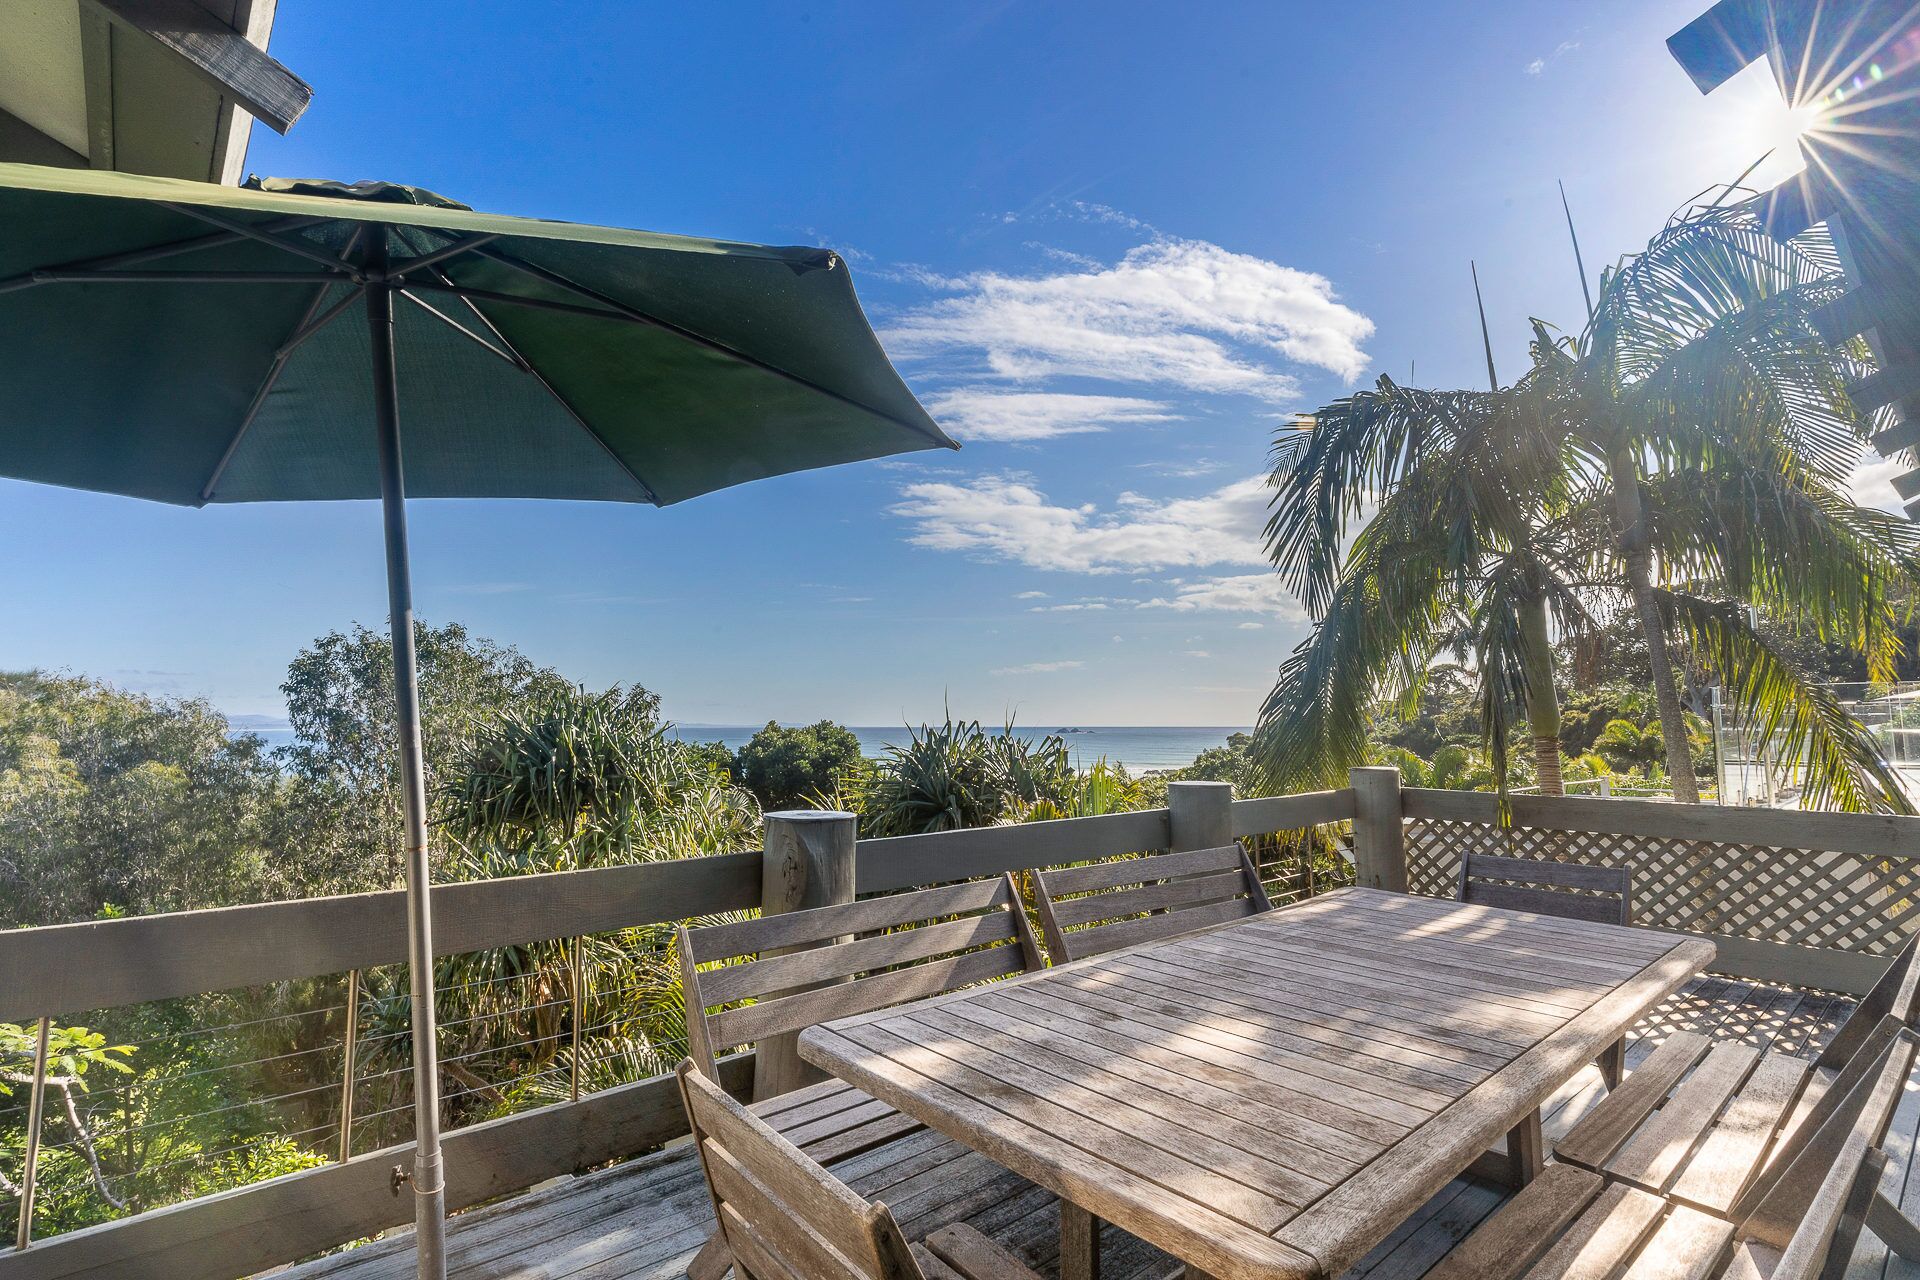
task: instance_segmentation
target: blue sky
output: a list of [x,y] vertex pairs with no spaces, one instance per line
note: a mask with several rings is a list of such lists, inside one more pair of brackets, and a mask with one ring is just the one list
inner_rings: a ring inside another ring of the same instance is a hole
[[[430,621],[457,619],[589,684],[641,681],[683,722],[832,719],[879,725],[956,713],[1046,723],[1246,724],[1305,620],[1260,568],[1261,472],[1276,427],[1384,371],[1431,385],[1477,385],[1485,377],[1467,267],[1477,258],[1503,374],[1521,365],[1530,314],[1573,325],[1581,308],[1554,181],[1566,180],[1591,270],[1645,241],[1672,209],[1712,182],[1730,180],[1778,139],[1783,113],[1760,67],[1703,99],[1662,46],[1706,1],[1301,4],[512,4],[421,0],[400,24],[371,0],[289,0],[281,6],[273,51],[316,87],[314,107],[285,139],[256,128],[248,164],[258,174],[406,180],[490,210],[768,242],[830,245],[847,256],[870,317],[914,389],[966,448],[756,483],[665,510],[584,504],[420,502],[412,510],[418,609]],[[165,695],[205,695],[232,714],[275,715],[287,659],[326,629],[385,620],[377,509],[367,504],[181,509],[0,481],[0,581],[11,604],[0,666],[67,669]],[[1778,156],[1761,181],[1798,165]]]

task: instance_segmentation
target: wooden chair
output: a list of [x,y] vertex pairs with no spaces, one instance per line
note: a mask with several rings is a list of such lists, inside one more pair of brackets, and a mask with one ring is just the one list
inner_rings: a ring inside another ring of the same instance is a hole
[[[1686,1171],[1670,1170],[1649,1182],[1645,1160],[1632,1178],[1557,1161],[1457,1246],[1427,1276],[1426,1280],[1557,1280],[1562,1277],[1623,1277],[1624,1280],[1837,1280],[1844,1273],[1861,1229],[1872,1230],[1892,1250],[1920,1262],[1920,1232],[1877,1189],[1886,1154],[1878,1149],[1912,1072],[1920,1035],[1888,1017],[1860,1045],[1861,1047],[1799,1124],[1776,1140],[1767,1117],[1789,1109],[1778,1096],[1779,1079],[1755,1080],[1727,1112],[1727,1121],[1696,1147],[1688,1141],[1702,1094],[1719,1093],[1724,1081],[1708,1072],[1710,1086],[1683,1097],[1679,1089],[1655,1117],[1654,1133],[1679,1163],[1714,1176],[1695,1178]],[[1723,1193],[1707,1202],[1680,1189],[1717,1185]],[[1630,1087],[1653,1064],[1652,1058],[1628,1082]],[[1659,1121],[1659,1114],[1674,1110],[1676,1122]]]
[[1114,860],[1090,865],[1035,872],[1036,896],[1049,951],[1058,962],[1077,960],[1126,946],[1180,934],[1272,909],[1252,862],[1238,843],[1218,848]]
[[680,1086],[723,1243],[743,1280],[1039,1280],[1036,1274],[978,1230],[961,1222],[943,1226],[921,1243],[909,1244],[887,1204],[867,1201],[729,1095],[688,1059],[678,1069]]
[[[1621,925],[1631,924],[1631,877],[1625,869],[1582,864],[1468,853],[1462,859],[1456,896],[1460,902],[1525,911],[1543,915]],[[1625,1037],[1621,1038],[1595,1059],[1610,1090],[1619,1088],[1624,1071]]]
[[[678,932],[690,1056],[697,1070],[717,1081],[716,1056],[736,1045],[787,1046],[807,1026],[1043,967],[1044,961],[1011,875],[947,886]],[[771,1056],[797,1063],[790,1050],[757,1056],[753,1114],[823,1167],[836,1165],[917,1133],[923,1125],[838,1079],[811,1083],[784,1070],[762,1070]],[[724,1268],[717,1235],[688,1268],[695,1280],[713,1280]]]

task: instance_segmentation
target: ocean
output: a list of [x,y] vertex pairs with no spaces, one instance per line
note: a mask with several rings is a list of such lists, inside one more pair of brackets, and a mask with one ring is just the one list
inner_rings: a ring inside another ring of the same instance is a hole
[[[1132,773],[1186,767],[1202,750],[1223,745],[1230,734],[1247,730],[1229,726],[1016,726],[1015,735],[1033,741],[1055,732],[1063,738],[1077,766],[1087,768],[1102,758],[1124,766]],[[674,726],[675,735],[683,741],[719,741],[735,751],[763,726],[681,724]],[[889,745],[906,745],[912,734],[905,726],[849,726],[859,739],[864,755],[878,758]],[[251,731],[264,739],[271,748],[292,744],[294,735],[282,725],[269,722],[235,726],[236,731]]]
[[[1230,734],[1248,730],[1230,726],[1015,726],[1017,737],[1033,740],[1059,733],[1079,767],[1089,767],[1103,757],[1135,773],[1184,767],[1205,749],[1224,745]],[[761,726],[732,726],[684,724],[675,726],[677,736],[686,741],[718,741],[737,751]],[[911,739],[911,730],[903,726],[848,726],[859,738],[864,755],[878,758],[887,746],[903,746]]]

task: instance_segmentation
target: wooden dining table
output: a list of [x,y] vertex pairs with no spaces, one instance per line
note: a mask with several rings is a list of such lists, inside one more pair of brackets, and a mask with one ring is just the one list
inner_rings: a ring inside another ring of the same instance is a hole
[[827,1023],[801,1033],[801,1056],[945,1135],[970,1146],[1061,1197],[1063,1280],[1097,1274],[1098,1220],[1108,1221],[1187,1263],[1190,1274],[1233,1280],[1327,1280],[1342,1273],[1473,1161],[1509,1134],[1521,1179],[1539,1162],[1539,1106],[1561,1085],[1715,957],[1713,944],[1691,937],[1364,889],[1345,889],[1279,910],[917,1003]]

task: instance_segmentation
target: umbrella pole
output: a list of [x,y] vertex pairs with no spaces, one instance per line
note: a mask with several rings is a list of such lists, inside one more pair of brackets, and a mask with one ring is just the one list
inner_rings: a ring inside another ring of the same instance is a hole
[[400,739],[406,839],[408,944],[411,995],[416,1147],[411,1183],[415,1194],[417,1271],[420,1280],[445,1280],[444,1183],[440,1136],[439,1091],[426,804],[402,454],[399,430],[393,330],[393,288],[384,277],[384,229],[380,227],[368,262],[371,277],[366,294],[374,383],[397,714]]

